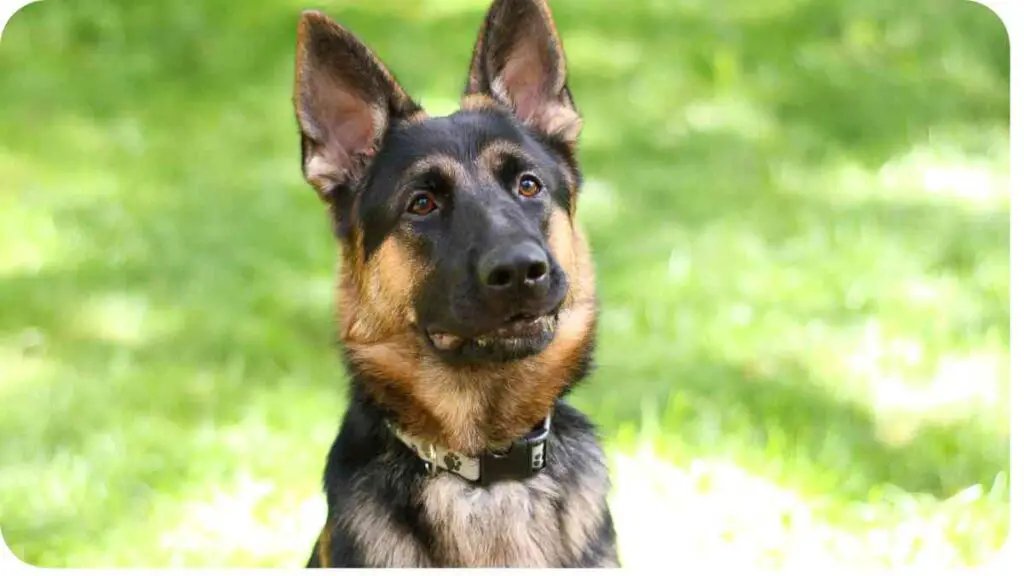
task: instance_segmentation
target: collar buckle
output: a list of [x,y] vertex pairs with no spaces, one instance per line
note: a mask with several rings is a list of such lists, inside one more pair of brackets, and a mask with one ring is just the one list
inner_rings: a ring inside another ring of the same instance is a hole
[[550,430],[550,413],[541,424],[526,435],[513,441],[508,450],[503,453],[485,452],[479,457],[480,467],[479,483],[486,486],[498,482],[508,480],[523,480],[533,476],[545,467],[547,462],[547,440]]

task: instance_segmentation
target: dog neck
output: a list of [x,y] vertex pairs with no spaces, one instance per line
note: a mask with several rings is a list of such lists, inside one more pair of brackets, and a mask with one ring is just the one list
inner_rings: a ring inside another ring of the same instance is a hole
[[426,472],[432,476],[441,471],[458,475],[470,483],[485,486],[504,481],[522,481],[537,475],[546,465],[548,450],[548,438],[551,427],[551,412],[529,432],[511,441],[505,450],[486,450],[474,455],[468,455],[430,442],[404,432],[390,420],[384,421],[394,436],[424,462]]
[[589,370],[593,348],[595,316],[591,307],[582,305],[567,310],[560,321],[555,341],[544,351],[536,356],[506,364],[460,367],[448,366],[423,349],[421,341],[405,335],[381,341],[361,342],[353,338],[343,340],[348,370],[360,392],[390,414],[390,418],[403,432],[430,444],[465,454],[473,454],[505,447],[512,441],[525,435],[549,414],[556,401],[571,389]]

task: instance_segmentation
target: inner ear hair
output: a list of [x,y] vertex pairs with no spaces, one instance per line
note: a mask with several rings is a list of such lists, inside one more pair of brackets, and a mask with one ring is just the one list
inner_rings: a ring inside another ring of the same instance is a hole
[[305,178],[325,201],[330,201],[332,191],[351,187],[363,174],[370,159],[377,151],[381,139],[389,124],[421,112],[420,108],[407,94],[387,68],[372,51],[352,33],[319,11],[304,11],[298,25],[293,101],[297,121],[301,131],[303,168]]
[[484,94],[509,107],[522,122],[548,136],[560,139],[571,146],[575,144],[582,126],[582,121],[573,101],[567,82],[566,57],[550,10],[544,0],[494,0],[480,29],[474,49],[465,92],[467,96]]

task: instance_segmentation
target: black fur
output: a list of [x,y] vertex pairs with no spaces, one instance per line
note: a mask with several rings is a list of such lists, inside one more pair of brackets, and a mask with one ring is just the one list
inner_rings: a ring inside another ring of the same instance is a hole
[[[323,481],[328,504],[328,522],[344,516],[351,506],[361,506],[370,498],[386,511],[397,528],[409,534],[437,566],[444,566],[444,558],[432,557],[437,543],[431,528],[424,519],[422,506],[417,503],[417,494],[427,476],[423,462],[408,448],[396,440],[385,426],[385,412],[361,394],[362,385],[354,381],[350,406],[328,455]],[[596,430],[586,416],[563,401],[558,401],[553,412],[550,436],[548,464],[541,474],[550,477],[558,488],[553,504],[563,522],[568,511],[564,503],[570,495],[579,490],[585,476],[604,464],[592,461],[588,456],[598,452]],[[610,510],[606,507],[602,510],[600,528],[591,535],[581,555],[564,558],[558,567],[583,568],[606,565],[610,554],[615,554],[617,536]],[[330,533],[329,558],[331,567],[384,567],[368,565],[354,534],[341,525]],[[306,568],[320,567],[319,542],[314,546]]]
[[[306,567],[450,567],[457,566],[618,567],[617,537],[607,498],[611,481],[594,424],[566,402],[566,395],[591,371],[595,342],[596,297],[571,222],[582,176],[574,151],[579,119],[565,79],[564,56],[544,0],[494,0],[473,55],[464,109],[442,118],[427,118],[366,46],[348,32],[319,13],[305,13],[301,26],[295,101],[306,177],[329,204],[337,238],[346,248],[347,263],[378,284],[343,287],[356,316],[369,307],[377,316],[349,340],[342,329],[343,359],[350,377],[350,403],[326,460],[323,481],[328,507],[326,523]],[[413,422],[433,442],[462,442],[473,451],[509,442],[529,421],[550,410],[552,414],[544,469],[529,477],[477,485],[446,471],[430,472],[417,454],[395,437],[388,424]],[[367,345],[394,344],[400,354],[371,369],[357,360]],[[403,358],[414,359],[404,371],[388,371]],[[468,387],[486,392],[485,399],[465,392]],[[374,298],[390,298],[385,306],[374,307]],[[425,197],[430,210],[414,209]],[[577,321],[560,324],[561,312]]]

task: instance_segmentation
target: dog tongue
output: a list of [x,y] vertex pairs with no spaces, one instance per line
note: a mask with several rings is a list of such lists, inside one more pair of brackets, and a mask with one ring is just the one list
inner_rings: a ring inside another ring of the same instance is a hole
[[436,348],[443,350],[450,350],[458,346],[462,340],[460,337],[447,333],[437,332],[429,335]]

